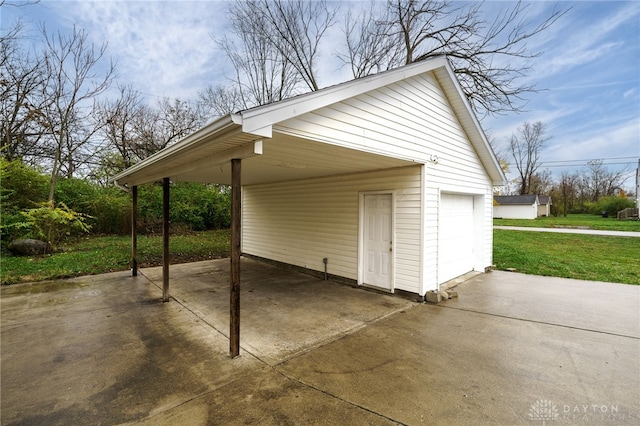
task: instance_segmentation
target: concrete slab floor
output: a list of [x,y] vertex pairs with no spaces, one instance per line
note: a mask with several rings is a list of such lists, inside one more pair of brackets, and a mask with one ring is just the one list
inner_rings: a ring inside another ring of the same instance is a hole
[[[242,259],[241,307],[241,346],[266,363],[273,364],[354,331],[373,321],[409,307],[414,303],[406,299],[359,289],[329,281],[320,280],[305,274],[273,266],[251,259]],[[228,338],[229,334],[229,259],[207,261],[172,266],[170,271],[171,283],[170,292],[171,296]],[[162,286],[162,268],[150,268],[141,270],[145,277]]]
[[460,297],[448,301],[446,306],[504,316],[620,335],[640,338],[640,286],[623,284],[587,281],[530,275],[500,271],[494,271],[488,274],[482,274],[474,278],[472,285],[460,286],[456,288]]
[[228,359],[228,259],[172,267],[171,303],[160,303],[159,272],[151,268],[135,279],[122,272],[46,283],[1,288],[1,387],[0,420],[2,424],[438,424],[561,424],[638,424],[640,420],[640,340],[636,327],[640,322],[638,286],[551,279],[497,272],[477,276],[457,286],[459,298],[437,305],[418,304],[399,298],[323,281],[255,261],[243,260],[242,353],[237,359]]

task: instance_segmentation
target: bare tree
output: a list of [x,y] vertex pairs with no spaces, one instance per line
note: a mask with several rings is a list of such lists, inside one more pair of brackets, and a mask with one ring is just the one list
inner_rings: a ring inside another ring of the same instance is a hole
[[43,25],[42,30],[45,43],[44,60],[49,78],[42,89],[42,96],[50,101],[43,115],[51,150],[50,154],[52,159],[49,202],[53,204],[55,188],[58,176],[64,168],[68,177],[72,176],[77,167],[77,154],[90,142],[100,126],[100,122],[93,119],[93,103],[96,97],[109,88],[115,73],[114,63],[110,63],[103,72],[97,72],[98,65],[106,51],[106,43],[97,48],[87,41],[87,33],[74,27],[72,32],[68,37],[60,34],[50,36]]
[[534,123],[525,122],[511,137],[509,146],[510,152],[514,160],[514,164],[519,174],[519,195],[531,194],[532,184],[532,180],[540,166],[540,153],[546,143],[551,137],[547,136],[545,125],[539,121]]
[[102,181],[108,180],[109,176],[131,166],[139,161],[176,142],[201,127],[205,121],[205,111],[201,103],[193,103],[177,99],[161,98],[154,107],[144,103],[141,93],[129,86],[119,86],[119,97],[98,102],[96,108],[98,119],[101,123],[99,135],[101,140],[106,142],[107,149],[100,153],[99,169],[94,171],[93,176]]
[[561,214],[566,217],[569,212],[573,209],[573,205],[576,199],[578,190],[577,185],[579,179],[579,175],[575,173],[570,173],[567,171],[563,171],[557,183],[551,193],[553,202],[556,207],[558,214]]
[[583,175],[584,179],[585,188],[588,192],[588,197],[589,201],[596,202],[600,197],[616,195],[616,192],[620,190],[626,181],[624,175],[628,170],[627,168],[613,172],[608,170],[603,164],[603,160],[594,160],[589,162],[587,167]]
[[174,143],[201,127],[205,121],[205,111],[201,103],[193,103],[177,99],[161,98],[154,107],[144,103],[141,93],[136,91],[132,86],[120,86],[118,98],[100,101],[96,108],[98,118],[102,124],[99,135],[106,144],[106,149],[101,152],[99,158],[99,167],[94,169],[91,176],[95,179],[107,183],[110,177],[141,160]]
[[377,3],[372,1],[368,9],[363,9],[356,17],[351,9],[347,11],[343,23],[347,54],[338,53],[338,58],[344,63],[350,66],[354,78],[359,78],[396,67],[402,64],[402,44],[398,42],[397,38],[387,36],[390,27],[384,23],[388,21],[376,19]]
[[310,90],[314,91],[319,89],[318,79],[316,73],[316,60],[318,56],[318,49],[323,36],[334,23],[338,8],[328,8],[326,0],[309,1],[303,0],[259,0],[254,11],[265,25],[259,29],[261,35],[272,44],[295,69],[302,80]]
[[210,86],[199,92],[198,99],[205,111],[205,116],[212,118],[217,118],[250,107],[244,101],[241,93],[237,86],[226,87],[222,85]]
[[232,80],[238,89],[233,89],[239,96],[243,108],[266,104],[288,98],[294,94],[302,81],[301,76],[283,51],[272,41],[274,38],[267,13],[259,9],[264,5],[256,1],[238,1],[230,8],[229,16],[233,37],[226,36],[217,42],[230,59],[235,71],[235,75]]
[[25,1],[27,0],[14,1],[0,0],[0,7],[5,6],[21,7],[25,7],[31,5],[36,4],[40,2],[40,0],[35,0]]
[[419,61],[435,56],[447,55],[466,95],[476,112],[492,114],[522,110],[523,94],[537,90],[532,85],[519,83],[518,78],[526,75],[530,68],[530,60],[539,56],[541,52],[527,50],[528,40],[545,30],[560,18],[565,12],[554,11],[540,23],[532,24],[525,19],[530,6],[520,2],[503,12],[491,22],[486,22],[481,16],[482,3],[470,3],[462,4],[449,1],[429,0],[388,0],[386,8],[380,15],[365,12],[356,23],[348,22],[345,32],[348,54],[341,57],[354,62],[350,64],[356,78],[373,72]]
[[[356,14],[353,10],[349,10],[344,21],[346,53],[338,53],[338,57],[350,67],[355,78],[390,69],[436,56],[447,55],[466,95],[477,112],[492,114],[523,110],[524,94],[537,90],[534,85],[522,83],[520,78],[526,76],[531,66],[531,61],[542,53],[528,50],[527,42],[557,21],[566,12],[555,10],[538,24],[526,19],[530,6],[519,2],[512,7],[505,10],[489,23],[481,14],[482,3],[462,3],[434,0],[387,0],[386,7],[381,7],[373,0],[369,9]],[[311,91],[319,89],[317,66],[321,40],[336,19],[338,7],[325,1],[285,0],[255,0],[251,1],[237,1],[230,14],[235,37],[233,41],[224,38],[221,45],[231,60],[236,70],[236,82],[244,82],[240,87],[241,95],[260,93],[259,97],[254,96],[257,105],[289,97],[301,81]],[[293,67],[293,73],[287,73],[287,66]],[[281,66],[281,74],[273,72]],[[272,49],[279,55],[274,57]]]
[[596,160],[589,163],[588,167],[572,173],[567,171],[563,171],[555,184],[551,194],[553,198],[554,208],[558,214],[566,215],[573,212],[586,212],[591,210],[591,205],[599,200],[602,196],[612,196],[621,191],[625,181],[624,175],[626,170],[611,172],[604,166],[602,160]]
[[107,161],[114,164],[103,164],[103,167],[114,169],[120,168],[124,169],[136,163],[139,159],[136,155],[135,148],[137,136],[135,130],[135,124],[144,110],[141,94],[132,88],[132,86],[118,86],[119,95],[118,98],[110,100],[102,100],[97,103],[96,111],[99,119],[103,124],[101,128],[101,134],[108,146],[116,150],[120,157],[108,155],[102,156],[102,162]]
[[0,125],[1,147],[0,153],[9,160],[28,157],[37,153],[38,143],[43,134],[42,117],[44,104],[47,100],[39,96],[39,90],[47,79],[43,57],[21,47],[21,27],[19,22],[0,37],[0,65],[2,72],[0,79],[0,107],[1,121]]
[[265,104],[290,97],[303,86],[312,91],[320,89],[316,70],[320,44],[325,33],[334,23],[337,10],[328,6],[326,0],[311,1],[301,0],[258,0],[246,1],[238,0],[230,10],[230,20],[234,35],[233,39],[227,37],[218,42],[233,64],[236,74],[234,81],[238,86],[243,105],[246,107]]
[[542,171],[534,173],[531,178],[529,189],[529,194],[548,195],[554,186],[553,177],[550,170],[547,169]]
[[201,127],[205,120],[203,112],[199,105],[178,99],[161,98],[156,109],[143,104],[136,113],[132,124],[134,136],[133,148],[136,158],[143,159],[166,147],[171,145]]

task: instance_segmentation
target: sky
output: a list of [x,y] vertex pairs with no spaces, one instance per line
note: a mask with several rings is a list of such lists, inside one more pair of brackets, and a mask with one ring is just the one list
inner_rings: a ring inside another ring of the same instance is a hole
[[[568,10],[554,25],[530,41],[526,46],[532,51],[539,51],[543,54],[532,61],[529,73],[521,83],[530,83],[542,90],[526,95],[526,111],[495,116],[480,117],[482,126],[493,141],[497,151],[505,150],[511,135],[525,122],[543,122],[551,139],[541,153],[542,167],[557,176],[562,170],[574,171],[593,160],[601,160],[610,171],[627,170],[625,188],[633,188],[640,155],[640,2],[594,1],[543,1],[530,4],[526,18],[535,22],[555,9]],[[146,96],[150,103],[161,97],[195,98],[200,90],[209,85],[224,84],[233,72],[226,57],[213,40],[228,33],[226,14],[229,3],[223,0],[169,1],[130,0],[126,1],[88,1],[44,0],[34,5],[15,7],[10,0],[0,8],[0,24],[3,30],[20,18],[30,40],[37,40],[39,24],[44,23],[49,31],[71,32],[74,26],[86,30],[91,41],[98,45],[108,42],[107,53],[117,64],[118,82],[131,85]],[[351,79],[348,67],[342,67],[330,48],[343,44],[340,22],[328,31],[318,68],[321,86],[324,87]],[[483,12],[488,18],[513,5],[513,1],[488,1],[481,6]],[[514,178],[515,167],[511,167],[509,178]]]

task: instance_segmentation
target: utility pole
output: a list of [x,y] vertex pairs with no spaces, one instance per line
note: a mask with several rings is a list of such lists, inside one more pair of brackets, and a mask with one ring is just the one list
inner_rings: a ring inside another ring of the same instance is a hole
[[636,171],[636,204],[635,208],[640,209],[640,158],[638,161],[638,167]]

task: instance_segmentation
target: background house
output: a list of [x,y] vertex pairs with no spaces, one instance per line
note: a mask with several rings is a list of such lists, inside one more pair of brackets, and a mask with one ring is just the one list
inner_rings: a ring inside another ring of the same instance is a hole
[[402,291],[423,295],[446,281],[471,271],[483,271],[492,264],[492,233],[493,187],[505,184],[505,177],[487,140],[460,87],[446,58],[440,57],[359,79],[275,103],[225,116],[179,142],[118,175],[115,179],[118,184],[130,187],[159,180],[232,183],[230,159],[242,161],[242,219],[241,250],[244,255],[290,265],[336,277],[391,292]]
[[534,219],[538,217],[539,199],[537,195],[512,195],[508,196],[494,196],[493,218],[514,219]]
[[552,201],[550,196],[545,196],[539,195],[538,198],[539,203],[537,216],[540,217],[549,217],[551,214],[551,209]]

